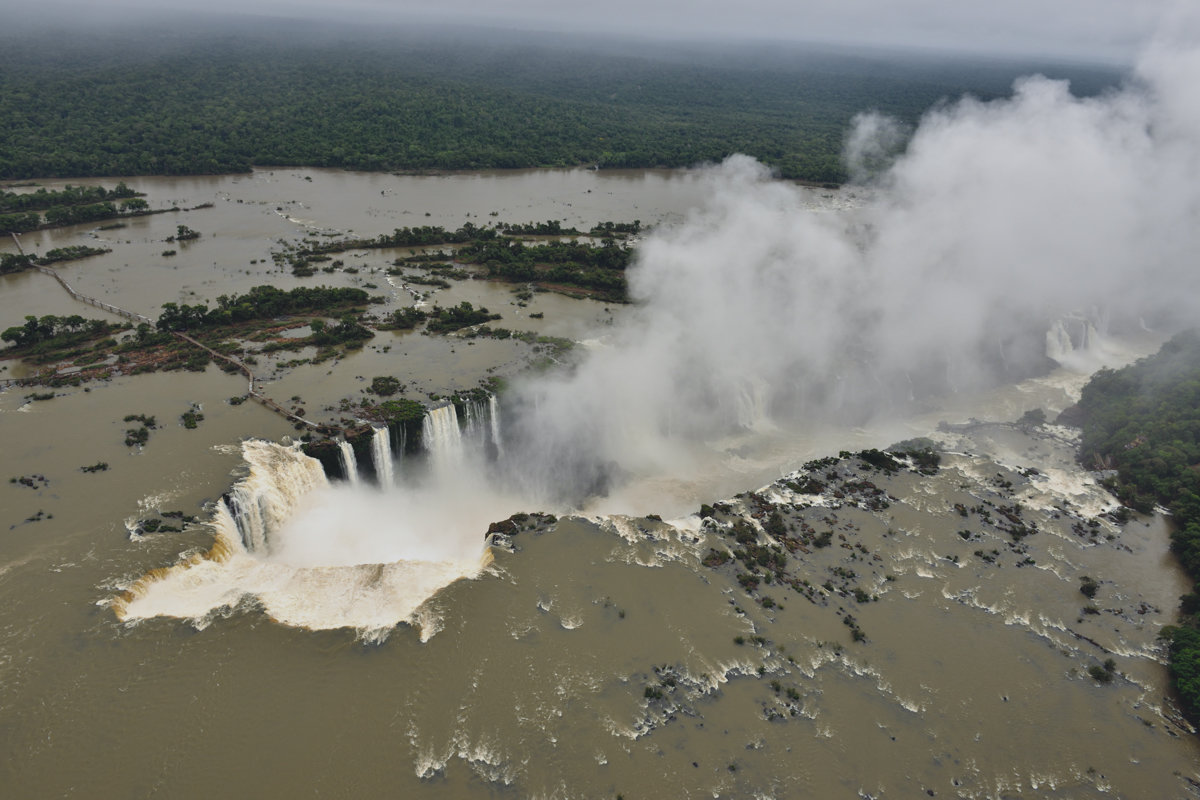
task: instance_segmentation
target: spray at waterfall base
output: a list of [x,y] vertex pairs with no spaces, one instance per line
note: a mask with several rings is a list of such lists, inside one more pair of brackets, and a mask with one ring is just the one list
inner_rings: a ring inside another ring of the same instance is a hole
[[[421,615],[421,605],[441,588],[457,580],[476,577],[492,561],[490,550],[481,548],[481,534],[495,518],[517,512],[512,500],[492,491],[466,454],[481,443],[470,428],[461,432],[453,404],[432,409],[426,418],[427,473],[414,485],[380,487],[355,476],[343,482],[330,482],[318,461],[303,454],[298,446],[249,439],[242,448],[248,472],[217,505],[210,523],[216,540],[208,553],[189,555],[173,568],[154,570],[133,583],[112,605],[122,621],[163,615],[191,620],[198,627],[206,627],[216,615],[247,605],[256,605],[281,624],[310,628],[353,628],[366,638],[380,637],[400,622],[413,623],[427,636],[437,630],[437,621]],[[374,475],[386,480],[393,465],[386,429],[376,428],[379,458]],[[481,428],[489,437],[494,429],[490,424]]]

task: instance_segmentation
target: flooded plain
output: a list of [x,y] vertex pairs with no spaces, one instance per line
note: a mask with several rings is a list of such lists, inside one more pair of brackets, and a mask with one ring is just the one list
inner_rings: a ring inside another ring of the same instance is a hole
[[[457,479],[410,487],[398,459],[396,487],[332,483],[286,446],[294,426],[255,403],[231,404],[245,378],[209,370],[125,376],[58,390],[52,400],[29,400],[30,388],[0,391],[0,426],[8,475],[32,480],[0,483],[0,740],[7,754],[0,780],[10,797],[400,796],[441,797],[1189,797],[1198,784],[1196,739],[1172,709],[1158,636],[1188,584],[1170,557],[1161,517],[1114,522],[1112,498],[1073,463],[1074,432],[1050,425],[1009,425],[1031,407],[1053,414],[1070,404],[1087,376],[1070,370],[944,402],[920,414],[849,428],[741,432],[687,476],[632,484],[584,509],[533,508],[489,491],[459,460],[443,464]],[[299,279],[274,264],[271,252],[314,232],[374,236],[402,226],[557,220],[583,229],[603,220],[671,223],[705,201],[706,183],[691,173],[554,171],[420,177],[277,169],[236,177],[128,179],[155,208],[213,206],[127,220],[125,229],[80,226],[21,237],[28,250],[100,242],[113,252],[59,266],[81,292],[153,317],[163,302],[200,303],[262,284],[375,286],[393,309],[412,302],[384,278],[395,251],[347,252],[345,270]],[[265,393],[328,415],[377,375],[399,376],[414,399],[475,387],[483,377],[519,373],[532,358],[521,343],[381,332],[362,351],[337,361],[288,366],[293,354],[260,359]],[[596,345],[631,309],[540,292],[522,307],[509,285],[462,280],[428,298],[445,306],[468,300],[502,314],[501,325]],[[32,272],[0,278],[0,326],[17,325],[26,313],[99,315],[72,302],[50,277]],[[914,458],[883,470],[847,453],[929,435],[942,451],[939,469],[925,475]],[[357,535],[355,556],[313,555],[327,527],[298,530],[288,520],[318,513],[304,499],[329,491],[329,535]],[[260,549],[221,499],[239,483],[280,520],[263,524]],[[127,414],[154,415],[159,423],[143,448],[122,444]],[[836,213],[855,199],[814,191],[811,213]],[[483,543],[490,522],[541,509],[559,518],[524,517]],[[165,243],[181,223],[203,234],[191,243]],[[160,517],[182,531],[146,531],[137,521]],[[187,430],[179,416],[198,405],[205,419]],[[421,585],[430,573],[414,563],[434,564],[447,581]],[[454,546],[422,551],[431,538]]]

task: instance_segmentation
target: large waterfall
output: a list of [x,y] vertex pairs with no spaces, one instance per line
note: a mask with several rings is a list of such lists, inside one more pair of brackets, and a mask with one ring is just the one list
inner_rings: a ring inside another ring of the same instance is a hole
[[[188,619],[201,628],[248,597],[276,622],[315,629],[354,628],[366,639],[379,640],[401,621],[418,625],[425,639],[441,628],[437,613],[423,604],[440,589],[460,579],[476,577],[492,559],[482,537],[490,522],[516,512],[519,504],[472,480],[467,470],[444,469],[445,478],[427,486],[395,486],[386,491],[340,482],[330,485],[318,460],[302,453],[298,446],[251,439],[241,445],[248,472],[215,507],[210,523],[217,537],[209,553],[188,553],[173,568],[153,570],[132,583],[112,604],[123,621],[162,615]],[[453,405],[435,410],[427,424],[435,460],[452,463],[456,447],[461,451]],[[378,428],[376,441],[388,439],[387,429]]]
[[402,468],[405,454],[407,447],[407,428],[403,425],[388,426],[392,435],[391,442],[394,463],[398,463]]
[[448,401],[443,404],[430,409],[423,420],[423,440],[435,474],[444,474],[452,471],[463,463],[463,441],[454,404]]
[[[457,406],[452,401],[444,401],[428,410],[423,420],[422,445],[432,473],[438,475],[460,468],[469,454],[481,456],[485,461],[500,458],[504,452],[498,401],[490,394],[485,400],[469,401]],[[389,426],[373,423],[370,455],[379,488],[387,490],[396,485],[398,464],[408,446],[405,425]],[[362,480],[353,446],[345,440],[338,440],[337,444],[340,469],[349,485],[358,485]],[[463,411],[460,421],[459,408]]]
[[1080,316],[1070,316],[1055,321],[1046,332],[1046,356],[1065,367],[1090,372],[1105,360],[1106,350],[1103,339],[1090,317]]
[[390,435],[387,426],[373,428],[372,448],[373,462],[380,487],[386,489],[392,486],[394,481],[392,456],[390,444]]
[[503,446],[500,433],[500,424],[498,404],[495,395],[489,395],[486,401],[471,401],[464,404],[464,415],[463,426],[468,444],[486,452],[489,445],[497,458],[503,454]]
[[243,454],[250,473],[234,486],[228,496],[228,512],[236,527],[236,537],[247,552],[269,554],[271,546],[270,535],[279,529],[288,518],[301,498],[318,488],[329,485],[319,461],[306,456],[296,447],[282,447],[266,441],[253,440],[243,443]]
[[342,438],[338,443],[340,463],[343,473],[347,481],[353,485],[355,485],[359,482],[356,458],[351,444]]
[[497,452],[498,457],[503,455],[503,446],[500,431],[500,422],[498,402],[495,395],[489,395],[488,404],[489,419],[492,442]]

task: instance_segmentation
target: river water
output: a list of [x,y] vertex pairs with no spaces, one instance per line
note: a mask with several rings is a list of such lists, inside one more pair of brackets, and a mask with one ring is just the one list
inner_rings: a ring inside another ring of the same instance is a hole
[[[275,545],[254,554],[212,507],[238,478],[285,489],[283,445],[241,444],[251,437],[282,443],[293,427],[254,403],[228,404],[245,380],[209,371],[125,376],[29,402],[26,389],[0,391],[0,425],[8,477],[30,477],[35,486],[0,481],[0,742],[8,756],[0,770],[5,797],[405,796],[452,797],[1188,797],[1197,774],[1195,738],[1172,720],[1157,635],[1188,585],[1170,558],[1160,517],[1118,525],[1098,516],[1112,500],[1073,464],[1070,430],[1001,425],[1029,408],[1063,409],[1086,377],[1070,370],[972,396],[954,396],[926,414],[865,427],[747,437],[736,459],[677,480],[645,481],[552,525],[537,525],[482,550],[487,523],[527,509],[464,478],[393,492],[339,485],[304,492],[284,510],[317,526],[271,530]],[[114,231],[82,226],[22,237],[27,249],[107,241],[113,253],[62,266],[79,290],[153,317],[161,302],[199,302],[262,284],[388,285],[380,276],[395,252],[346,253],[358,270],[298,279],[272,265],[270,251],[315,230],[371,236],[405,225],[558,219],[581,227],[605,220],[677,221],[704,200],[705,183],[689,173],[553,171],[420,177],[277,169],[236,177],[129,179],[156,208],[214,206],[139,218]],[[532,356],[518,343],[381,333],[358,355],[318,365],[286,366],[291,354],[262,362],[267,394],[319,412],[353,396],[376,374],[400,376],[412,397],[473,387],[484,376],[518,371]],[[432,297],[445,305],[466,299],[504,314],[503,326],[589,341],[619,322],[628,309],[541,293],[521,308],[508,287],[468,280]],[[760,530],[768,507],[793,531],[830,532],[830,545],[789,551],[786,574],[798,584],[743,588],[734,565],[704,566],[709,549],[737,549],[728,526],[742,518]],[[828,491],[808,495],[774,479],[806,459],[932,433],[947,451],[937,475],[867,473],[855,458],[813,468]],[[31,273],[0,278],[0,325],[18,324],[25,313],[84,314],[47,276]],[[404,603],[428,570],[410,572],[388,547],[445,523],[433,510],[471,520],[465,531],[443,531],[424,562],[445,566],[448,585]],[[176,510],[214,522],[167,533],[138,533],[134,521]],[[143,449],[123,446],[126,414],[153,414],[160,423]],[[1018,541],[995,523],[1013,503],[1038,532]],[[704,502],[763,487],[706,523],[690,512]],[[889,497],[871,507],[838,486],[867,479]],[[814,192],[814,210],[851,205],[854,199]],[[180,223],[202,232],[192,244],[166,244]],[[1086,673],[1111,657],[1116,672],[1106,684]],[[354,539],[322,552],[347,519]],[[199,404],[205,419],[185,430],[179,416]],[[1100,581],[1093,601],[1078,591],[1083,575]],[[938,421],[985,423],[935,432]],[[412,302],[400,291],[387,294],[392,308]]]

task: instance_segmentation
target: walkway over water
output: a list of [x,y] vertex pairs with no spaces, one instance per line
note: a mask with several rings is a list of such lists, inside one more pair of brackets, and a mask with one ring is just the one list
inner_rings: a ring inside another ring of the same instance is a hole
[[[248,378],[247,394],[265,407],[290,421],[300,423],[314,428],[323,427],[287,410],[256,389],[256,378],[249,366],[240,360],[217,351],[183,332],[172,332],[174,336],[208,353],[213,359],[223,361],[234,366]],[[136,324],[154,324],[153,319],[83,294],[70,285],[57,270],[47,266],[32,265],[34,269],[55,279],[62,288],[75,300],[103,310],[126,319]],[[19,379],[0,379],[0,389],[16,385],[37,385],[45,378],[51,376],[39,375],[31,378]],[[16,233],[11,233],[12,238],[22,256],[27,256]]]

